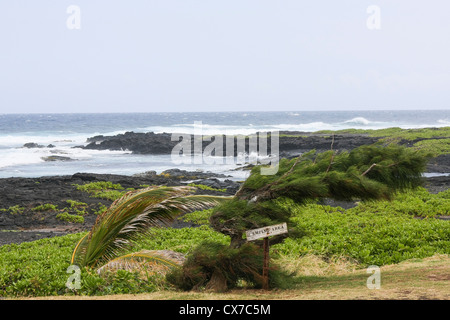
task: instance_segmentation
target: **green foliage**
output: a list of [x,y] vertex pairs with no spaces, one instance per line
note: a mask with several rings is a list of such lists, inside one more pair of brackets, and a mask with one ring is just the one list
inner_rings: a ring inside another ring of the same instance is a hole
[[195,248],[195,247],[206,239],[209,239],[210,241],[224,245],[229,245],[231,241],[229,237],[215,231],[210,227],[206,225],[195,228],[182,228],[178,229],[172,228],[152,228],[148,235],[141,238],[135,243],[134,242],[133,250],[137,251],[145,249],[160,250],[171,250],[186,254],[190,254]]
[[203,190],[216,191],[222,192],[226,192],[226,188],[222,189],[215,188],[207,186],[202,184],[197,184],[191,183],[187,185],[189,186],[196,187]]
[[58,210],[58,209],[57,205],[53,205],[53,204],[48,203],[46,204],[40,205],[35,207],[30,210],[39,212],[43,211],[54,211]]
[[57,214],[56,217],[56,219],[60,219],[59,220],[68,222],[73,223],[84,223],[84,218],[82,215],[72,214],[66,211],[62,211],[62,212]]
[[448,139],[440,139],[422,140],[415,143],[413,147],[417,149],[423,149],[427,150],[433,154],[433,156],[438,156],[444,154],[449,154],[450,152],[450,138],[446,138]]
[[[94,270],[81,268],[81,288],[75,292],[66,288],[65,284],[70,274],[65,271],[69,267],[73,248],[86,233],[74,234],[18,244],[5,245],[0,247],[0,297],[4,297],[68,295],[76,294],[81,295],[96,295],[150,292],[169,288],[163,277],[151,274],[143,278],[135,273],[124,271],[120,271],[99,276]],[[156,250],[173,250],[183,253],[192,252],[197,245],[206,239],[225,245],[230,243],[228,238],[206,226],[194,229],[188,228],[179,229],[165,228],[155,228],[148,237],[143,237],[134,245],[133,250],[151,249]]]
[[79,239],[80,235],[76,234],[63,237],[58,237],[19,244],[4,245],[0,247],[0,296],[29,296],[52,295],[62,294],[66,293],[65,284],[68,276],[65,272],[69,265],[68,260],[72,248],[74,244]]
[[211,223],[215,230],[232,237],[232,246],[237,247],[245,242],[244,235],[246,230],[258,228],[264,226],[286,222],[291,230],[291,237],[296,234],[295,226],[291,224],[290,217],[290,208],[279,206],[277,202],[273,201],[255,202],[250,202],[234,198],[212,209],[213,213],[210,219]]
[[0,247],[0,297],[7,297],[73,295],[97,295],[150,292],[163,289],[168,287],[161,276],[153,275],[143,278],[138,274],[122,270],[115,273],[106,274],[101,276],[81,267],[81,289],[74,291],[70,290],[65,286],[70,275],[67,271],[73,247],[84,234],[79,233],[65,236],[39,240],[27,243],[6,245]]
[[0,209],[0,212],[9,212],[9,213],[14,215],[18,214],[22,214],[25,210],[25,208],[18,205],[14,205],[16,206],[10,206],[9,208],[5,209]]
[[100,215],[104,213],[108,208],[108,207],[101,203],[99,203],[98,206],[98,210],[93,213],[96,215]]
[[178,288],[184,290],[214,289],[220,291],[236,287],[239,281],[243,281],[261,287],[262,277],[263,254],[262,249],[251,243],[247,243],[239,248],[231,248],[228,246],[213,242],[208,241],[200,244],[188,258],[181,269],[175,269],[166,277],[168,281]]
[[180,217],[180,220],[187,222],[189,222],[200,225],[204,224],[208,224],[210,218],[213,213],[213,209],[211,208],[212,209],[208,209],[200,211],[196,211],[189,213],[186,214]]
[[219,197],[195,195],[189,195],[195,188],[183,186],[185,187],[153,187],[129,192],[112,204],[110,208],[98,217],[89,234],[78,243],[73,252],[72,262],[87,267],[98,267],[119,256],[132,245],[133,241],[145,234],[152,227],[158,227],[172,220],[182,212],[194,209],[205,209],[227,199],[223,197]]
[[114,184],[109,181],[100,181],[98,182],[93,182],[82,185],[75,184],[77,190],[85,192],[90,193],[92,198],[93,197],[113,201],[117,200],[121,197],[128,191],[131,191],[135,189],[126,190],[119,184]]
[[373,136],[395,138],[406,140],[428,139],[448,137],[450,136],[450,127],[442,127],[440,128],[431,128],[409,129],[389,128],[385,129],[375,130],[370,134]]
[[293,226],[289,225],[291,213],[286,207],[280,207],[275,200],[284,199],[289,199],[299,204],[304,204],[317,199],[332,198],[338,200],[352,201],[356,200],[391,199],[392,195],[399,191],[417,187],[422,183],[422,174],[427,162],[429,154],[396,145],[383,146],[379,145],[361,146],[349,152],[337,153],[331,150],[326,152],[317,153],[313,150],[295,159],[280,159],[278,172],[273,175],[261,175],[261,165],[253,168],[250,175],[233,199],[216,207],[210,220],[212,225],[216,230],[232,237],[231,246],[240,246],[243,242],[243,234],[245,230],[286,222],[292,231],[291,236],[302,233]]
[[379,140],[384,143],[398,143],[404,141],[412,141],[421,140],[414,143],[413,147],[416,149],[423,149],[433,154],[433,156],[450,153],[450,142],[448,138],[450,135],[450,127],[432,128],[408,129],[403,129],[396,127],[389,128],[373,130],[369,129],[346,129],[334,131],[328,130],[317,131],[318,134],[366,134],[373,137],[379,137],[383,139]]
[[69,204],[70,208],[74,208],[85,207],[87,206],[87,203],[81,202],[74,200],[69,200],[71,199],[65,201],[67,202],[65,203]]
[[68,203],[70,207],[69,208],[70,211],[74,211],[75,214],[79,216],[83,216],[88,213],[86,212],[88,206],[86,203],[73,200],[66,200],[66,203]]
[[108,191],[102,191],[96,192],[93,196],[93,197],[106,200],[114,201],[122,197],[126,192],[127,191],[110,190],[106,190]]
[[[374,201],[369,203],[361,203],[356,207],[349,209],[311,204],[302,207],[292,203],[283,204],[291,208],[293,215],[291,219],[298,229],[304,230],[305,236],[296,239],[288,238],[283,243],[275,245],[271,248],[281,254],[298,255],[312,254],[329,257],[342,256],[355,260],[363,266],[373,264],[378,266],[395,263],[409,259],[429,257],[437,253],[450,254],[450,229],[447,221],[435,219],[417,219],[411,214],[402,210],[397,210],[385,201]],[[399,195],[397,199],[401,199],[406,195]],[[432,207],[434,203],[428,203],[427,207]]]
[[60,212],[60,213],[56,215],[56,218],[60,220],[72,223],[84,223],[84,217],[87,213],[88,206],[86,203],[73,200],[68,199],[70,200],[66,200],[66,203],[70,206],[65,208]]
[[411,215],[417,217],[426,218],[430,218],[445,215],[450,215],[450,189],[437,194],[431,194],[424,188],[419,188],[415,191],[410,190],[396,194],[392,201],[371,201],[362,203],[358,206],[362,209],[368,212],[376,212],[380,210],[389,211],[393,213],[402,213]]
[[450,137],[450,127],[432,128],[406,129],[402,129],[398,127],[390,127],[392,128],[376,129],[345,129],[333,131],[334,130],[321,130],[314,133],[321,134],[367,134],[373,137],[388,137],[392,139],[414,140],[419,139],[428,139],[446,137]]
[[[276,266],[279,258],[286,255],[294,259],[311,253],[329,258],[344,257],[359,262],[361,267],[374,264],[380,266],[416,258],[423,258],[438,254],[450,254],[450,229],[447,221],[431,218],[438,214],[432,210],[436,203],[444,204],[443,200],[450,200],[450,190],[433,195],[420,188],[416,191],[396,194],[392,201],[376,201],[362,202],[354,208],[348,209],[320,205],[311,203],[301,206],[286,200],[276,200],[278,206],[289,212],[291,225],[301,232],[301,236],[294,238],[286,238],[283,242],[275,244],[271,241],[271,265]],[[160,276],[139,277],[134,273],[123,271],[100,276],[93,270],[81,268],[81,289],[73,291],[66,288],[65,284],[70,274],[66,273],[74,247],[86,233],[44,239],[26,243],[0,246],[0,296],[8,297],[64,295],[102,295],[107,294],[148,292],[172,288]],[[229,249],[230,238],[206,225],[196,228],[153,228],[148,236],[140,238],[134,243],[133,251],[146,249],[153,250],[172,250],[190,255],[206,239],[215,243],[214,247]],[[426,205],[421,208],[429,213],[425,219],[418,219],[414,214],[400,205],[421,200]],[[271,270],[272,287],[278,285],[275,270]],[[229,283],[230,287],[240,285],[238,281]],[[226,256],[233,252],[227,251]],[[291,281],[297,281],[290,276]]]
[[395,145],[384,146],[378,145],[371,145],[357,148],[349,152],[338,153],[331,151],[316,154],[312,151],[292,160],[282,159],[279,164],[279,171],[274,175],[262,175],[259,166],[253,168],[250,175],[239,192],[238,196],[250,199],[256,196],[266,199],[275,199],[281,197],[287,197],[299,203],[309,199],[322,198],[326,197],[341,200],[390,198],[391,194],[395,191],[419,186],[422,181],[421,175],[425,168],[427,161],[430,156],[428,153],[413,150]]
[[119,184],[113,184],[112,182],[108,181],[101,181],[97,182],[93,182],[82,185],[75,185],[77,188],[77,190],[86,192],[91,193],[97,191],[110,190],[108,189],[117,190],[121,190],[124,188]]

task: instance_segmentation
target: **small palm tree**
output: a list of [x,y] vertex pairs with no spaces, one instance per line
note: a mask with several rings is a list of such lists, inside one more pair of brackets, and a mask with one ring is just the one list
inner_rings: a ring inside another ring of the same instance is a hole
[[[109,209],[98,217],[90,232],[80,240],[73,251],[71,263],[79,266],[94,267],[99,267],[114,259],[120,259],[120,255],[132,246],[133,241],[145,234],[153,227],[165,226],[181,213],[193,210],[207,209],[231,198],[230,197],[220,196],[193,195],[194,187],[183,186],[173,187],[161,186],[163,187],[150,187],[135,191],[130,191],[111,205]],[[152,254],[146,254],[147,258],[152,259]],[[153,257],[154,260],[161,260],[161,257]]]

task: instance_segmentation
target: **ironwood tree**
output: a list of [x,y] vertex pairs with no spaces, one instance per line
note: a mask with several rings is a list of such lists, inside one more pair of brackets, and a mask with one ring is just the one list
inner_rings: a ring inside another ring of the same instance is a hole
[[[231,247],[239,247],[246,241],[243,236],[246,230],[284,222],[289,223],[290,213],[286,206],[279,206],[276,199],[288,199],[300,205],[312,200],[329,199],[348,201],[358,201],[382,199],[390,199],[396,192],[417,187],[423,184],[422,174],[430,157],[428,153],[396,145],[389,145],[373,144],[359,147],[351,151],[341,152],[331,150],[320,153],[313,150],[293,159],[282,159],[279,163],[279,171],[274,175],[261,175],[261,171],[259,166],[253,168],[249,177],[232,199],[216,207],[210,221],[214,229],[231,237]],[[282,239],[284,235],[278,237]]]
[[[280,200],[288,200],[300,204],[323,199],[329,199],[349,201],[358,201],[382,199],[390,199],[396,192],[419,187],[423,183],[422,174],[431,155],[421,150],[415,150],[394,144],[390,145],[374,144],[359,147],[350,151],[341,152],[333,150],[318,153],[312,150],[293,159],[281,159],[277,173],[273,175],[261,175],[261,166],[255,166],[248,177],[234,197],[216,206],[210,219],[211,226],[217,231],[230,236],[231,240],[229,248],[218,249],[214,246],[215,250],[208,255],[208,246],[202,246],[202,250],[196,250],[197,257],[192,257],[176,277],[172,277],[174,282],[185,283],[184,288],[205,286],[217,288],[221,291],[234,285],[229,275],[238,274],[226,253],[230,252],[241,260],[246,260],[238,254],[240,248],[245,248],[242,254],[249,251],[247,242],[244,236],[246,230],[287,222],[290,234],[276,236],[271,239],[272,243],[283,240],[287,236],[296,236],[297,231],[290,223],[291,213],[288,206],[280,205]],[[253,274],[257,274],[261,265],[245,266]],[[262,262],[262,257],[259,250],[257,261]],[[256,255],[255,248],[251,253]],[[201,265],[205,260],[209,263]],[[191,284],[186,286],[186,281]],[[255,282],[259,279],[254,277]]]

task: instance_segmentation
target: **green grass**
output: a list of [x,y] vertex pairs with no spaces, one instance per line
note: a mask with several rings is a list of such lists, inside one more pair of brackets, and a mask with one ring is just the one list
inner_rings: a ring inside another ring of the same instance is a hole
[[382,142],[393,143],[397,143],[403,140],[412,141],[419,140],[413,144],[413,148],[418,149],[424,149],[431,152],[435,156],[443,154],[450,154],[450,127],[432,128],[410,129],[403,129],[396,127],[392,128],[378,129],[377,130],[367,129],[346,129],[334,131],[330,130],[323,130],[315,132],[321,134],[365,134],[372,137],[380,137]]
[[69,207],[65,207],[60,213],[56,215],[56,218],[63,221],[74,223],[84,223],[84,217],[87,213],[88,205],[87,203],[81,202],[74,200],[69,200],[71,199],[65,201],[69,205]]
[[[422,189],[412,192],[403,193],[395,196],[392,202],[382,201],[364,202],[351,209],[310,204],[303,206],[281,203],[290,206],[292,213],[291,221],[301,236],[297,238],[287,238],[281,243],[271,245],[271,255],[274,265],[287,261],[293,264],[296,260],[314,256],[320,257],[328,261],[343,259],[363,268],[369,265],[381,266],[411,259],[420,259],[439,254],[450,254],[450,230],[449,221],[436,219],[437,215],[448,214],[450,190],[434,195]],[[70,295],[76,294],[64,286],[70,274],[66,273],[74,247],[84,233],[69,235],[26,243],[0,246],[0,296],[29,296]],[[152,292],[160,290],[173,290],[161,277],[151,276],[144,278],[127,271],[100,276],[93,271],[81,269],[81,288],[75,293],[79,295],[104,295],[108,294]],[[230,241],[228,237],[211,229],[207,224],[196,228],[187,228],[177,229],[169,228],[153,229],[149,236],[138,241],[133,251],[144,249],[157,250],[167,249],[189,254],[198,245],[206,239],[227,245]],[[194,221],[206,223],[211,212],[206,210],[192,213],[183,217]],[[302,274],[296,274],[284,279],[295,283],[302,282]]]
[[204,190],[208,190],[213,191],[226,192],[226,188],[222,189],[210,187],[202,184],[197,184],[191,183],[187,185],[190,186],[191,186]]
[[429,257],[437,253],[450,254],[450,229],[449,221],[432,218],[441,215],[448,215],[450,209],[449,190],[436,195],[430,195],[421,188],[416,192],[410,192],[397,195],[392,202],[382,201],[373,201],[360,204],[353,208],[345,210],[340,207],[334,207],[311,204],[304,206],[291,205],[295,228],[304,235],[298,239],[289,238],[273,247],[281,254],[291,254],[295,252],[299,257],[310,254],[328,257],[345,257],[365,266],[372,265],[383,265],[397,263],[408,259]]
[[82,185],[75,185],[77,188],[77,190],[87,192],[89,193],[97,191],[101,191],[110,189],[117,190],[121,190],[124,188],[119,184],[113,184],[112,182],[108,181],[101,181],[97,182],[93,182]]
[[10,207],[6,209],[4,208],[0,209],[0,212],[9,212],[9,213],[14,215],[18,214],[22,214],[25,210],[25,208],[18,205],[14,205],[16,206],[10,206]]
[[180,216],[180,220],[187,222],[189,222],[200,225],[204,225],[209,223],[209,219],[213,212],[213,208],[201,211],[197,211],[189,213],[186,214],[181,217]]
[[408,129],[402,129],[398,127],[390,127],[392,128],[378,129],[345,129],[333,131],[334,130],[323,130],[317,131],[314,133],[323,134],[366,134],[373,137],[383,137],[400,138],[406,140],[426,139],[439,138],[444,138],[450,136],[450,127],[432,128]]
[[52,205],[54,204],[46,203],[48,204],[39,205],[31,209],[31,210],[36,212],[49,211],[57,211],[58,209],[57,205]]
[[63,221],[74,223],[84,223],[84,218],[82,215],[72,214],[66,211],[62,211],[62,212],[56,215],[56,219]]
[[449,154],[450,152],[450,138],[445,138],[447,139],[439,139],[423,140],[416,142],[413,146],[414,148],[419,149],[424,149],[430,151],[434,156],[438,156],[444,154]]
[[[66,271],[69,266],[72,252],[77,243],[85,233],[79,233],[64,236],[38,240],[33,242],[18,244],[5,245],[0,247],[0,296],[33,296],[70,295],[75,294],[64,285],[70,275]],[[97,275],[94,271],[81,269],[81,289],[75,293],[79,295],[98,295],[149,292],[169,288],[160,276],[150,276],[143,278],[132,272],[122,271],[117,274],[110,274],[105,277]],[[228,238],[212,230],[206,226],[193,229],[178,229],[166,228],[153,230],[151,238],[140,239],[133,251],[137,251],[141,249],[169,249],[184,253],[190,252],[195,246],[206,238],[223,243],[228,243]]]
[[95,211],[94,212],[95,215],[99,215],[105,212],[108,208],[108,207],[101,203],[99,203],[98,205],[98,209],[99,210]]
[[127,192],[135,189],[129,188],[125,190],[120,184],[114,184],[109,181],[101,181],[99,182],[95,182],[89,183],[82,185],[74,184],[74,185],[78,191],[86,192],[92,195],[90,196],[92,197],[107,200],[113,201],[118,199],[123,196]]

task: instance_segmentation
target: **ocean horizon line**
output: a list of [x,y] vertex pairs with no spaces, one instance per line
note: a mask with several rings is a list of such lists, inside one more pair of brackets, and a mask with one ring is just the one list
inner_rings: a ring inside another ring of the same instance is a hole
[[104,114],[165,114],[200,113],[280,113],[305,112],[309,113],[330,112],[359,112],[363,113],[368,112],[394,112],[427,111],[449,111],[450,113],[450,108],[431,108],[433,109],[425,108],[424,109],[418,108],[413,108],[409,109],[366,109],[362,110],[358,109],[344,109],[336,110],[332,109],[314,110],[260,110],[262,111],[254,110],[230,111],[183,111],[130,111],[126,112],[120,111],[96,112],[26,112],[28,113],[21,112],[17,113],[13,112],[1,112],[0,115],[49,115],[53,114],[57,115],[66,114],[64,115],[79,114],[97,114],[95,115]]

